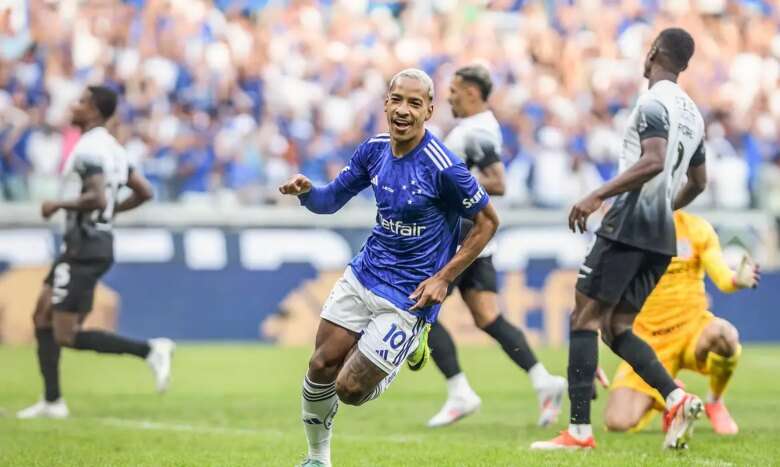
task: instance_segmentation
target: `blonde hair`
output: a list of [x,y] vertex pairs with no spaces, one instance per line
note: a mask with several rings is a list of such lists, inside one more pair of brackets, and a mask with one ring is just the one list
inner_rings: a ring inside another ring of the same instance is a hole
[[388,90],[392,89],[396,81],[400,78],[407,78],[414,79],[422,83],[426,87],[428,100],[433,102],[434,96],[434,85],[430,76],[422,70],[414,68],[409,68],[401,71],[392,77],[389,83]]

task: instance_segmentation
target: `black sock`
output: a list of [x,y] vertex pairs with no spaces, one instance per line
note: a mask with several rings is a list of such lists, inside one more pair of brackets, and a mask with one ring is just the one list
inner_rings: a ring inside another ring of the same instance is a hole
[[431,327],[428,338],[429,347],[431,348],[431,357],[439,369],[444,375],[448,379],[460,373],[461,369],[458,361],[456,348],[454,342],[446,329],[439,322],[435,322]]
[[570,419],[571,424],[590,424],[590,408],[594,388],[593,384],[598,362],[598,335],[597,331],[581,330],[572,330],[570,334],[568,374],[568,389],[571,406]]
[[81,350],[92,350],[100,353],[123,354],[125,353],[134,355],[142,358],[146,358],[150,351],[150,347],[148,343],[144,341],[137,341],[120,336],[109,332],[91,330],[89,331],[80,331],[76,334],[74,342],[74,348]]
[[678,387],[672,377],[659,361],[654,351],[645,341],[633,334],[630,329],[614,338],[611,347],[614,352],[629,364],[640,377],[649,385],[659,391],[664,399],[674,390]]
[[499,343],[506,354],[519,366],[527,372],[531,368],[538,362],[534,354],[528,344],[522,331],[506,321],[501,314],[495,321],[483,328],[483,330]]
[[52,403],[61,397],[59,381],[59,369],[60,347],[55,341],[52,329],[35,329],[35,335],[37,342],[37,354],[40,371],[44,381],[45,396],[45,400]]

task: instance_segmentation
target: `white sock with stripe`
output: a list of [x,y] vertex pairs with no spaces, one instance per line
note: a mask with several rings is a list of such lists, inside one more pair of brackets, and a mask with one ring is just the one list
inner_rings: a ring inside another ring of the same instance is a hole
[[308,458],[330,465],[330,443],[332,431],[332,424],[338,408],[338,399],[335,388],[335,382],[326,384],[312,383],[306,375],[303,382],[302,399],[302,419],[308,443]]

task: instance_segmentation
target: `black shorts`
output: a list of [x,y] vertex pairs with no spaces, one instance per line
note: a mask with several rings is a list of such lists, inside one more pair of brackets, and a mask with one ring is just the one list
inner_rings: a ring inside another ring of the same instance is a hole
[[82,313],[90,312],[93,306],[95,289],[98,281],[110,268],[113,263],[112,259],[98,259],[82,260],[60,256],[54,263],[44,283],[52,287],[52,305],[55,310]]
[[492,262],[492,256],[478,257],[461,275],[457,277],[450,286],[448,294],[452,292],[456,286],[462,292],[469,289],[481,291],[497,292],[497,274],[494,266]]
[[622,301],[626,302],[639,311],[670,263],[671,257],[666,255],[641,249],[603,238],[599,236],[579,270],[576,289],[588,297],[614,306]]

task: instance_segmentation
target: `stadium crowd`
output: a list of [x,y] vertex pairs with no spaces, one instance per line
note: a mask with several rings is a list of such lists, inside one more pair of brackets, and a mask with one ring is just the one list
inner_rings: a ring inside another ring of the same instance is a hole
[[383,130],[382,100],[388,78],[404,67],[420,67],[435,77],[437,110],[428,127],[442,135],[455,123],[446,103],[448,81],[457,66],[477,61],[490,65],[495,85],[490,101],[503,129],[509,188],[504,204],[562,208],[615,172],[629,109],[642,85],[643,52],[657,31],[674,24],[688,29],[697,41],[696,56],[681,82],[707,118],[707,145],[711,186],[698,204],[726,208],[766,207],[780,212],[780,9],[767,0],[706,0],[460,1],[456,0],[400,1],[147,0],[94,2],[29,0],[26,10],[0,14],[0,200],[41,199],[57,192],[57,173],[78,135],[68,124],[68,108],[86,84],[106,83],[122,91],[122,103],[113,130],[154,185],[159,201],[278,203],[275,186],[298,170],[318,183],[333,178],[361,140]]

